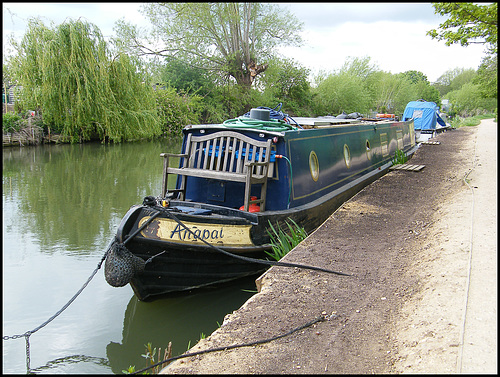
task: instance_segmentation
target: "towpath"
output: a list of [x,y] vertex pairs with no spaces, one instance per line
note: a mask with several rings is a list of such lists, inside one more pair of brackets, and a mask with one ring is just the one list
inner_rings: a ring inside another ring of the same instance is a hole
[[426,165],[420,172],[392,171],[367,187],[340,207],[324,224],[285,257],[285,261],[314,265],[353,274],[349,277],[274,266],[259,279],[260,291],[234,312],[227,315],[221,327],[193,347],[190,352],[253,342],[286,333],[319,317],[328,318],[289,335],[263,344],[213,352],[178,360],[161,371],[167,374],[205,374],[236,373],[254,374],[397,373],[497,373],[497,123],[487,119],[476,127],[466,127],[442,133],[435,138],[441,144],[421,146],[409,163]]

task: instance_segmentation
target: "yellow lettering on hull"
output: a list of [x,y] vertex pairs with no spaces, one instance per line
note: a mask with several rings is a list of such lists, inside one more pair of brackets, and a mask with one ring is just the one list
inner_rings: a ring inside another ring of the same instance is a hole
[[[200,239],[217,246],[253,246],[250,236],[250,225],[228,225],[204,223],[183,222],[185,226],[189,228],[191,232],[186,229],[175,221],[170,219],[158,218],[152,221],[141,233],[143,237],[148,238],[186,244],[204,244]],[[139,222],[139,227],[151,217],[145,216]]]

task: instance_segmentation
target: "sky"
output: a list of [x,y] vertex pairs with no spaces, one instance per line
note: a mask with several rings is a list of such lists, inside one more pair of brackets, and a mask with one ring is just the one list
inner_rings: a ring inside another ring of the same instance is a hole
[[[435,14],[431,3],[309,3],[278,3],[281,7],[294,15],[303,25],[302,37],[304,41],[303,47],[290,47],[279,50],[287,57],[291,58],[315,74],[321,71],[330,72],[340,69],[349,58],[370,58],[370,63],[381,70],[394,74],[411,70],[423,72],[430,82],[434,82],[447,71],[457,68],[478,68],[484,55],[484,46],[475,44],[464,47],[458,45],[446,46],[444,42],[433,39],[425,34],[428,30],[437,28],[447,18]],[[82,18],[98,26],[105,37],[114,35],[113,27],[116,21],[122,18],[131,23],[143,27],[150,27],[149,21],[140,13],[141,3],[7,3],[3,2],[3,20],[4,50],[5,55],[5,38],[13,32],[17,39],[22,37],[26,29],[26,20],[32,17],[40,17],[47,26],[53,21],[56,25],[68,19]]]

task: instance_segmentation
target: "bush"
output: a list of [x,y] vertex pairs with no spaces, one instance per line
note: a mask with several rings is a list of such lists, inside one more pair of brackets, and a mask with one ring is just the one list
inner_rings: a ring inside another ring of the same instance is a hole
[[173,135],[180,135],[183,127],[190,124],[195,124],[199,123],[199,118],[198,114],[200,110],[200,97],[196,95],[178,95],[174,88],[167,87],[164,89],[157,89],[155,92],[159,119],[163,132]]
[[457,128],[469,126],[476,126],[480,124],[481,120],[485,119],[494,118],[496,122],[497,120],[497,116],[496,112],[494,113],[489,113],[481,115],[479,115],[471,117],[467,117],[463,118],[458,116],[451,120],[450,123],[452,127]]
[[3,132],[16,132],[20,131],[22,119],[20,115],[13,113],[8,113],[10,112],[3,114]]

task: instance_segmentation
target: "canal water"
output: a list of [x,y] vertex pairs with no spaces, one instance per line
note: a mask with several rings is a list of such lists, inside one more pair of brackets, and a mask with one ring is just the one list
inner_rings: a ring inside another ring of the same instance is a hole
[[[112,145],[94,144],[4,148],[2,185],[3,213],[3,337],[23,334],[38,327],[63,307],[88,279],[99,263],[122,217],[132,204],[141,203],[145,196],[160,194],[163,164],[160,152],[180,152],[180,139]],[[109,287],[104,278],[104,264],[93,279],[73,303],[57,318],[30,336],[30,372],[45,374],[73,373],[116,374],[135,364],[137,371],[147,365],[145,344],[164,350],[171,341],[173,355],[179,355],[218,328],[225,316],[238,308],[256,292],[254,277],[225,286],[146,302],[138,301],[129,285],[119,288]],[[27,366],[25,337],[3,340],[3,373],[27,373]]]

